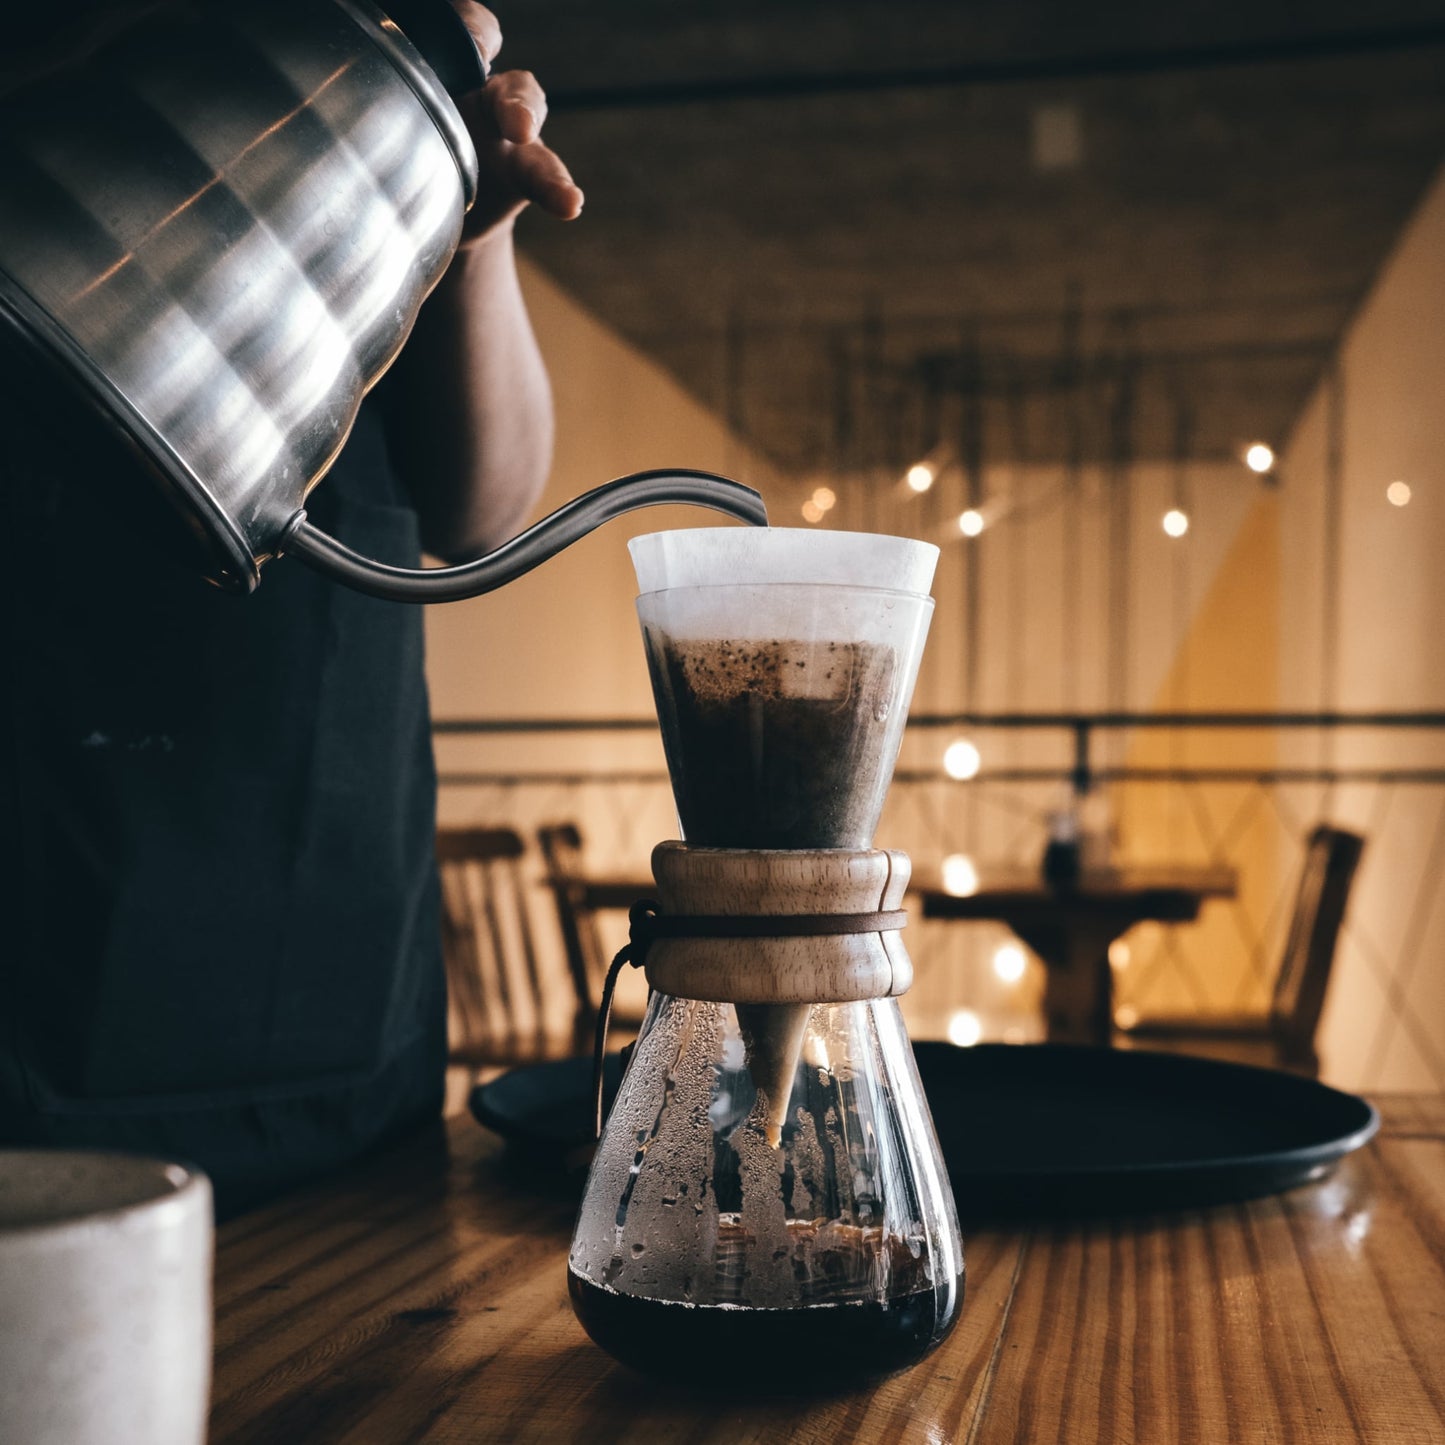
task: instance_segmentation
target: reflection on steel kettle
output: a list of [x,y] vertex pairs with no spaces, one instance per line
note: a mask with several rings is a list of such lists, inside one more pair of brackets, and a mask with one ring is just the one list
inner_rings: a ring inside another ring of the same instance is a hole
[[385,0],[386,14],[366,0],[255,0],[229,7],[193,0],[139,6],[75,52],[0,78],[0,323],[85,398],[182,513],[210,579],[234,592],[252,591],[265,561],[288,552],[346,584],[394,600],[447,601],[500,587],[609,518],[636,507],[674,501],[708,506],[756,524],[767,520],[756,491],[702,472],[649,472],[621,479],[580,497],[487,557],[451,568],[395,569],[356,555],[306,521],[305,500],[346,441],[362,398],[400,351],[425,297],[449,265],[477,187],[477,157],[453,98],[485,83],[486,66],[447,0]]

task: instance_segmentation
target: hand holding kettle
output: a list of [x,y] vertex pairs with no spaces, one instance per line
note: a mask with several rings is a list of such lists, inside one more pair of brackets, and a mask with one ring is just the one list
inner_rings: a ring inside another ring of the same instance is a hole
[[[546,95],[535,77],[528,71],[493,72],[484,88],[459,100],[458,104],[478,154],[478,197],[464,225],[462,247],[490,234],[499,223],[512,221],[529,201],[562,221],[579,217],[584,199],[562,160],[540,139],[547,112]],[[471,0],[457,0],[456,8],[488,65],[494,64],[502,45],[502,32],[493,12]]]
[[[465,221],[459,250],[427,303],[386,382],[388,431],[394,463],[417,510],[423,543],[430,554],[453,562],[475,557],[506,541],[520,528],[541,492],[550,468],[553,432],[551,393],[519,288],[513,253],[513,223],[529,201],[548,214],[567,221],[578,216],[583,198],[561,161],[539,137],[547,100],[537,80],[525,70],[492,73],[484,86],[457,101],[478,156],[477,196]],[[468,0],[457,0],[455,8],[488,66],[495,62],[501,43],[501,31],[494,13]]]
[[[190,522],[208,576],[231,591],[252,591],[265,563],[288,552],[344,584],[393,600],[448,601],[501,587],[611,517],[655,502],[696,503],[760,524],[766,516],[755,491],[707,474],[671,470],[638,474],[590,491],[476,562],[429,570],[390,568],[352,552],[307,521],[304,502],[346,440],[362,397],[395,359],[437,281],[480,295],[484,305],[430,307],[415,352],[443,360],[402,409],[416,441],[426,429],[423,390],[438,407],[478,380],[479,325],[526,326],[509,254],[509,219],[530,199],[559,214],[575,213],[581,196],[540,139],[540,92],[526,75],[484,86],[477,48],[445,0],[387,0],[386,15],[365,0],[257,0],[222,8],[196,0],[159,0],[106,40],[35,83],[0,94],[0,317],[102,414]],[[418,439],[407,480],[429,525],[428,546],[456,557],[496,543],[526,508],[478,513],[467,480],[495,467],[534,478],[544,470],[551,439],[543,426],[461,428],[454,455]],[[500,44],[494,18],[475,7],[468,16],[487,54]],[[483,397],[473,414],[504,417],[509,403]]]

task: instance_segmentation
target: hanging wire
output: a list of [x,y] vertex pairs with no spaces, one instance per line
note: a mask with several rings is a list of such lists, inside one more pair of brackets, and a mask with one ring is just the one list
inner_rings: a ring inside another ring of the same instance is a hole
[[1130,593],[1132,498],[1132,468],[1137,395],[1136,342],[1133,318],[1126,312],[1118,312],[1112,320],[1113,342],[1118,365],[1108,416],[1108,455],[1106,478],[1108,584],[1106,672],[1108,706],[1121,709],[1127,706],[1131,634]]
[[[962,325],[960,339],[961,394],[959,452],[964,503],[968,508],[981,508],[984,491],[984,446],[983,371],[977,321],[969,318]],[[962,632],[964,709],[970,712],[977,710],[981,643],[981,596],[985,540],[982,533],[961,549],[964,586],[964,611]],[[964,838],[968,854],[977,857],[979,838],[979,821],[976,788],[965,790]]]
[[[1188,396],[1185,384],[1181,378],[1175,381],[1173,456],[1171,482],[1171,505],[1193,525],[1194,521],[1190,483],[1190,464],[1193,451],[1196,421],[1194,408]],[[1172,635],[1183,642],[1189,619],[1189,560],[1193,549],[1182,545],[1172,549],[1173,597]],[[1176,711],[1188,706],[1188,646],[1182,648],[1176,665],[1177,687],[1172,703]]]
[[747,434],[744,391],[746,356],[745,320],[742,300],[735,300],[729,309],[724,335],[723,358],[723,413],[727,428],[728,466],[730,475],[737,477],[746,469],[742,465]]
[[[960,330],[960,388],[962,400],[959,421],[960,430],[958,447],[962,474],[964,506],[970,509],[980,509],[983,498],[984,415],[982,401],[982,369],[977,325],[966,320]],[[963,709],[971,712],[977,709],[977,683],[979,670],[980,598],[983,547],[981,535],[963,550],[964,588],[962,646]]]
[[884,409],[882,394],[885,370],[883,344],[883,326],[876,302],[869,302],[861,326],[860,344],[863,404],[858,430],[860,442],[860,482],[864,501],[863,530],[871,533],[879,530],[879,489],[876,461],[879,454],[880,418]]
[[858,501],[851,485],[845,486],[845,479],[850,479],[850,469],[854,443],[854,423],[851,389],[852,385],[851,366],[845,337],[841,330],[835,330],[830,339],[829,349],[832,378],[832,419],[831,452],[832,468],[840,494],[839,508],[841,513],[846,500],[849,524],[856,529],[859,523],[853,513]]
[[[1169,705],[1176,711],[1182,711],[1189,706],[1191,657],[1190,616],[1190,561],[1193,551],[1180,537],[1171,551],[1172,591],[1171,637],[1175,639],[1174,685]],[[1172,505],[1194,524],[1190,489],[1190,466],[1195,434],[1195,414],[1184,379],[1180,376],[1175,383],[1174,451],[1171,484]],[[1180,856],[1185,825],[1182,809],[1177,806],[1169,812],[1169,844],[1174,856]],[[1170,767],[1183,769],[1186,749],[1184,732],[1176,729],[1169,732]]]
[[[1026,432],[1026,395],[1016,377],[1007,384],[1004,398],[1010,438],[1009,471],[1009,510],[994,517],[995,526],[1006,519],[1012,524],[1007,529],[1009,564],[1008,589],[1009,601],[1005,610],[1006,650],[1006,704],[1010,707],[1023,707],[1023,686],[1026,669],[1028,622],[1028,549],[1031,508],[1016,505],[1021,484],[1020,471],[1027,453]],[[1016,733],[1008,739],[1007,763],[1011,765],[1018,761],[1017,749],[1022,737]]]
[[[1338,648],[1343,506],[1343,465],[1345,438],[1345,385],[1342,365],[1337,354],[1327,372],[1325,396],[1324,534],[1323,538],[1319,698],[1322,712],[1333,708],[1338,694]],[[1335,736],[1331,730],[1323,740],[1323,765],[1332,769],[1336,758]],[[1327,816],[1333,800],[1333,783],[1329,783],[1321,800],[1321,816]]]
[[1060,600],[1062,610],[1060,632],[1062,652],[1060,672],[1062,705],[1066,711],[1078,710],[1078,661],[1082,653],[1083,600],[1081,582],[1083,538],[1081,507],[1085,415],[1084,372],[1081,355],[1082,287],[1076,280],[1068,284],[1061,320],[1059,354],[1055,374],[1065,413],[1066,447]]

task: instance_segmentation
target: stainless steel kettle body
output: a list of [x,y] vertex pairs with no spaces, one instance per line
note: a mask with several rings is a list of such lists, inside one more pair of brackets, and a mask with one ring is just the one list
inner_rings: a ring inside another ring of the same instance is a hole
[[444,600],[497,587],[616,512],[658,501],[694,501],[761,522],[761,500],[749,488],[701,473],[657,473],[592,492],[487,559],[422,572],[386,568],[350,553],[305,521],[304,500],[344,444],[362,398],[403,345],[422,302],[453,256],[477,182],[477,156],[440,72],[459,93],[483,82],[485,70],[446,0],[398,0],[393,7],[428,50],[429,61],[392,19],[363,0],[251,0],[226,7],[197,0],[151,7],[87,53],[0,95],[0,315],[78,385],[147,464],[191,523],[212,581],[241,593],[253,589],[267,560],[286,549],[350,585],[402,600]]

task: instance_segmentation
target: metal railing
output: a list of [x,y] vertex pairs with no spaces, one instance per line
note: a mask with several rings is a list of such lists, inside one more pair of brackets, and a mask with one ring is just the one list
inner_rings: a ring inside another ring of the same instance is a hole
[[[1193,926],[1139,925],[1116,954],[1116,1003],[1137,1013],[1263,1008],[1288,919],[1302,842],[1313,823],[1327,818],[1366,834],[1368,844],[1341,942],[1332,989],[1352,1015],[1349,1029],[1326,1013],[1326,1073],[1351,1087],[1445,1086],[1445,1016],[1433,981],[1445,951],[1445,907],[1434,907],[1445,875],[1445,712],[951,713],[911,717],[878,838],[908,851],[922,868],[959,854],[981,863],[1033,864],[1043,851],[1046,813],[1074,801],[1118,861],[1226,864],[1238,871],[1237,897],[1207,907]],[[444,820],[504,822],[526,833],[547,822],[576,820],[598,870],[645,874],[651,845],[677,831],[655,718],[441,719],[435,725]],[[918,980],[906,1006],[916,1033],[939,1034],[966,1009],[978,1015],[986,1037],[1037,1037],[1038,968],[1015,980],[1016,958],[999,967],[1000,950],[1017,946],[1002,926],[915,922],[908,932]],[[982,767],[967,781],[947,777],[941,765],[943,739],[970,735],[982,753]]]

